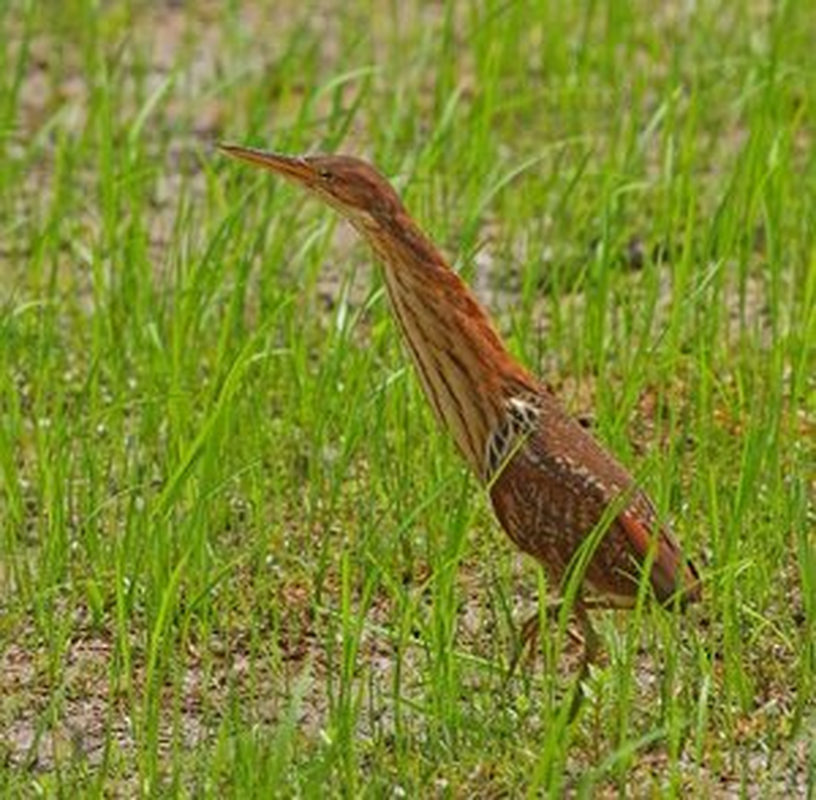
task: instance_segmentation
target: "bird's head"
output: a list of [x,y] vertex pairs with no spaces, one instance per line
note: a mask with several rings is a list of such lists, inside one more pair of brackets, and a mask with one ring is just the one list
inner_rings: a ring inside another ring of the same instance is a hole
[[331,205],[352,222],[363,227],[380,222],[385,218],[392,217],[402,209],[401,201],[392,186],[376,169],[366,162],[355,157],[340,155],[318,155],[292,156],[229,144],[218,144],[219,149],[233,157],[260,166],[302,187]]

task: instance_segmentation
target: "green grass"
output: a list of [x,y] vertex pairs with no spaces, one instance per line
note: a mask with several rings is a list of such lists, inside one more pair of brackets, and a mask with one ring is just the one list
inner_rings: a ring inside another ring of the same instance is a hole
[[[0,763],[3,795],[368,796],[576,795],[705,796],[726,792],[788,797],[816,792],[816,550],[813,507],[816,416],[816,72],[813,67],[816,14],[806,2],[701,4],[600,3],[308,4],[169,5],[15,2],[0,5]],[[561,627],[544,623],[538,660],[506,679],[521,622],[548,590],[541,570],[513,550],[431,414],[404,356],[371,255],[330,212],[269,177],[223,159],[211,146],[219,138],[292,151],[346,151],[370,157],[395,181],[414,213],[492,310],[514,353],[555,387],[575,414],[591,414],[597,435],[642,479],[705,575],[705,600],[683,618],[646,606],[631,615],[597,614],[608,658],[593,672],[579,717],[568,720],[577,650]]]

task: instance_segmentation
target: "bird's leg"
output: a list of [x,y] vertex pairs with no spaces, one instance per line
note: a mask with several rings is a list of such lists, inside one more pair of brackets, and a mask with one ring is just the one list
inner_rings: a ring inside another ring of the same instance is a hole
[[[579,596],[575,601],[571,612],[580,629],[578,634],[571,626],[567,625],[567,633],[575,640],[583,643],[583,651],[579,673],[569,711],[570,722],[577,716],[585,696],[584,685],[589,675],[590,665],[596,661],[602,649],[601,641],[591,622],[588,610],[595,607],[607,608],[604,602],[596,603],[591,599],[587,600]],[[513,655],[507,674],[507,682],[511,679],[525,651],[532,652],[540,632],[540,609],[523,622],[518,646]],[[565,600],[559,598],[548,598],[544,611],[550,621],[556,620]]]
[[589,677],[590,665],[596,661],[601,650],[601,641],[592,624],[589,616],[587,604],[579,597],[574,606],[573,612],[581,628],[584,644],[584,651],[581,662],[581,666],[569,713],[570,722],[576,717],[585,696],[584,689],[585,680]]
[[[513,652],[507,675],[508,680],[514,675],[515,671],[525,652],[533,653],[540,634],[540,623],[541,609],[539,608],[522,622],[519,640]],[[562,598],[548,598],[544,610],[549,621],[556,615],[562,604]]]
[[580,599],[575,603],[573,612],[580,626],[584,642],[584,652],[581,664],[581,680],[587,677],[590,665],[595,662],[601,650],[601,641],[592,624],[588,612],[588,607],[584,601]]
[[[540,623],[541,609],[538,609],[522,623],[519,641],[513,653],[507,675],[508,679],[512,678],[519,663],[525,652],[532,654],[539,637],[541,628]],[[544,609],[544,613],[549,621],[555,621],[564,603],[563,597],[547,598]],[[566,631],[575,641],[582,642],[586,645],[586,636],[581,636],[568,626]],[[583,623],[581,632],[584,633]]]

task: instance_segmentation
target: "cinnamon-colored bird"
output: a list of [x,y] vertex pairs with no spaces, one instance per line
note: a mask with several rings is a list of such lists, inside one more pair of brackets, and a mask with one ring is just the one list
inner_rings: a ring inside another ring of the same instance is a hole
[[561,585],[584,554],[581,586],[572,609],[584,629],[585,665],[594,657],[597,641],[587,614],[588,605],[631,606],[636,599],[644,570],[656,598],[662,603],[683,605],[700,597],[700,582],[692,564],[684,559],[669,529],[659,520],[652,502],[626,469],[564,410],[557,398],[512,357],[476,298],[410,216],[392,186],[371,165],[357,158],[337,155],[289,156],[223,143],[221,151],[282,176],[337,209],[369,243],[382,264],[391,306],[427,398],[441,424],[450,432],[466,462],[489,493],[497,518],[515,544],[542,563],[554,585]]

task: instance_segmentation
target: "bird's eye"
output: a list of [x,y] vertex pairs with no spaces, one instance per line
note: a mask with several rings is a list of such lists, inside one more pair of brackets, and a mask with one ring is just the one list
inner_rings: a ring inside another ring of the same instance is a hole
[[334,176],[332,172],[326,168],[318,169],[318,174],[321,180],[325,182],[330,182],[333,180]]

